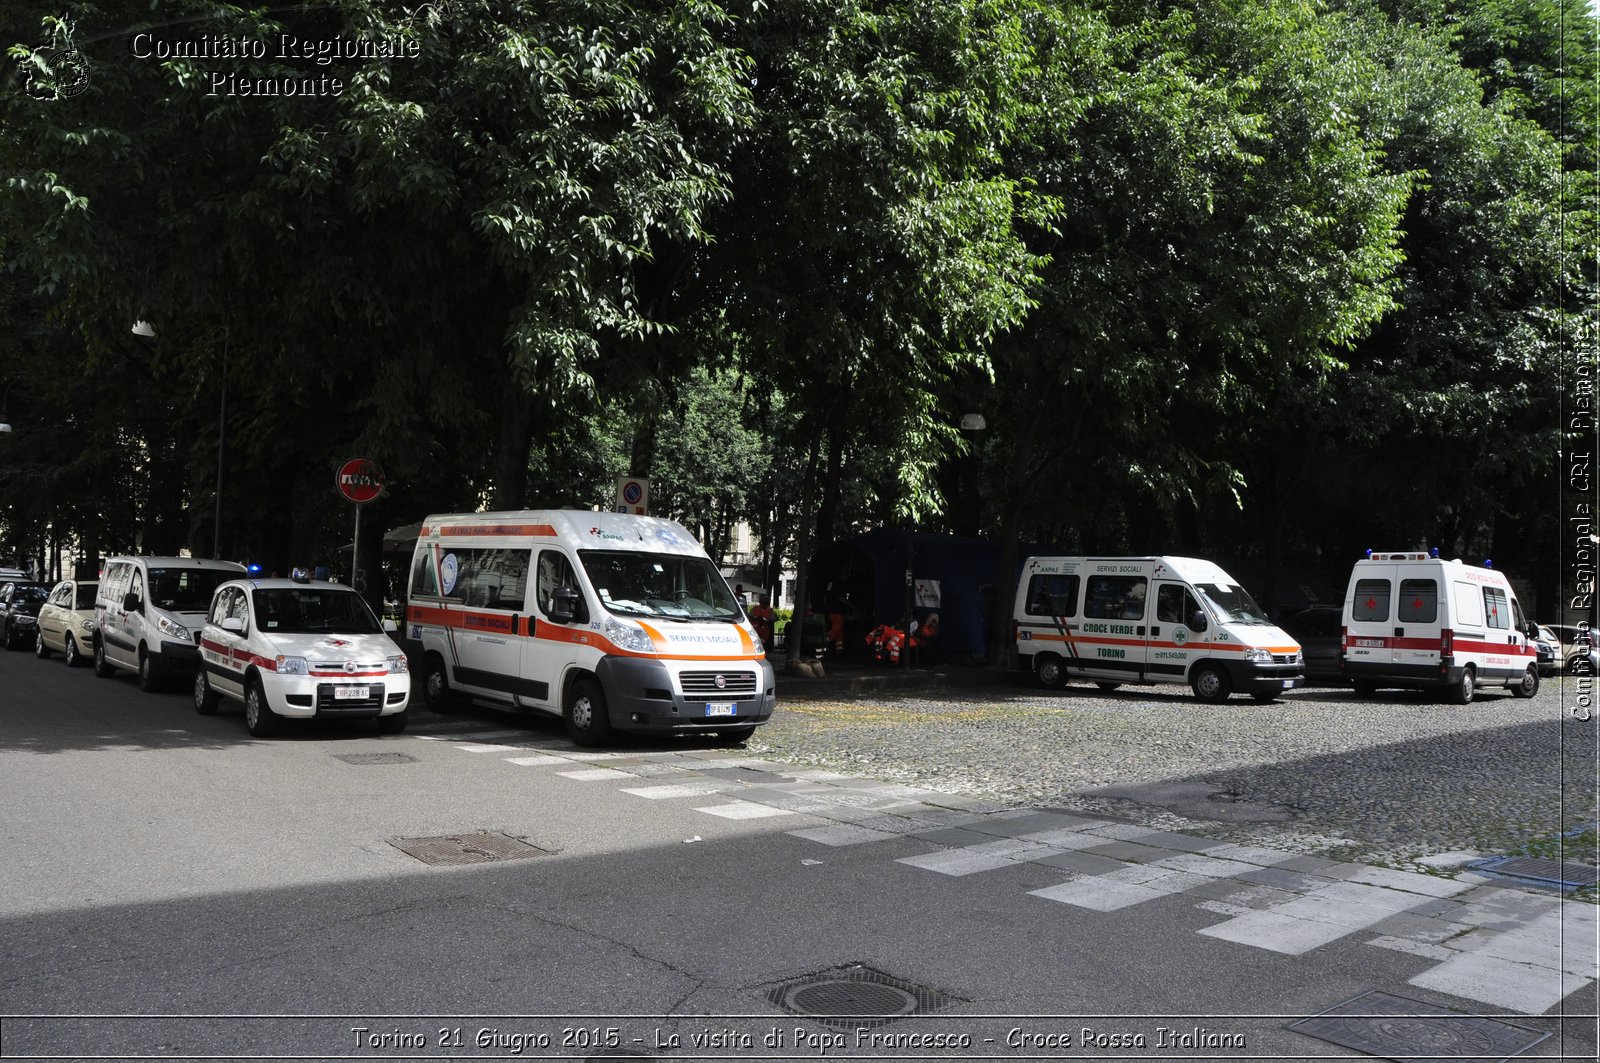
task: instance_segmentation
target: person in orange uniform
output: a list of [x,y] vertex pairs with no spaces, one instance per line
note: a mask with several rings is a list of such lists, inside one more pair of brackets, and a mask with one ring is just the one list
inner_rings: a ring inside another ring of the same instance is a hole
[[767,652],[771,652],[774,625],[776,617],[775,611],[771,608],[769,595],[761,595],[758,604],[749,609],[748,615]]

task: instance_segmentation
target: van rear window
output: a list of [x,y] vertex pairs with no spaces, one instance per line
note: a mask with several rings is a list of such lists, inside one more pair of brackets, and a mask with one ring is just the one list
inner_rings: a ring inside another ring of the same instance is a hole
[[1076,617],[1079,575],[1034,575],[1030,580],[1026,597],[1025,612],[1030,616]]
[[1352,620],[1359,622],[1383,622],[1388,620],[1390,613],[1391,582],[1386,579],[1362,579],[1357,581],[1352,604]]
[[1434,579],[1403,579],[1400,584],[1398,617],[1401,622],[1412,623],[1433,623],[1437,621],[1438,598],[1438,585]]
[[1488,627],[1492,629],[1508,629],[1511,625],[1511,615],[1506,593],[1502,589],[1484,588],[1483,595]]

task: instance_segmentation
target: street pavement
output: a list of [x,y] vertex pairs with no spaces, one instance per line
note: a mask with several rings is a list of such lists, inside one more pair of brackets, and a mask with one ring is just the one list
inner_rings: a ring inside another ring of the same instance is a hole
[[[483,711],[416,719],[406,735],[379,738],[368,726],[296,727],[280,740],[249,739],[236,712],[200,718],[181,691],[145,696],[127,679],[101,680],[20,654],[0,654],[0,1057],[593,1058],[610,1051],[661,1058],[1366,1058],[1289,1026],[1375,991],[1402,998],[1401,1013],[1448,1009],[1452,1019],[1379,1022],[1415,1056],[1476,1044],[1499,1027],[1443,1030],[1493,1015],[1536,1038],[1527,1058],[1591,1058],[1594,1049],[1596,908],[1469,873],[1428,875],[1306,857],[1046,806],[1011,806],[686,743],[628,743],[608,752],[576,750],[552,723]],[[522,840],[527,856],[464,866],[425,866],[394,843],[436,836]],[[830,1021],[817,1012],[872,1010],[890,998],[879,1022]],[[835,995],[805,996],[812,975]]]

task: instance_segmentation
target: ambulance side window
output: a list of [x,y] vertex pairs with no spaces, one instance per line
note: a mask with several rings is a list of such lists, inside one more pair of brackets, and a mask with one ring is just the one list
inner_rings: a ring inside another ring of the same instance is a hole
[[1036,575],[1031,577],[1026,598],[1026,614],[1033,616],[1076,617],[1079,577],[1075,575],[1058,575]]
[[1484,588],[1483,595],[1488,627],[1492,629],[1508,629],[1511,625],[1511,616],[1507,596],[1502,589]]
[[502,548],[452,548],[447,550],[441,564],[445,596],[462,601],[468,607],[519,611],[524,608],[531,550]]
[[1453,583],[1455,611],[1454,627],[1458,629],[1465,627],[1480,627],[1484,626],[1483,598],[1477,586],[1463,581]]
[[1357,580],[1352,609],[1352,619],[1359,622],[1384,622],[1390,617],[1390,607],[1391,585],[1387,579],[1363,579]]
[[1100,619],[1138,620],[1143,618],[1145,611],[1146,581],[1143,577],[1095,576],[1089,580],[1084,610],[1085,617]]
[[435,567],[432,555],[432,547],[425,544],[419,544],[414,555],[410,584],[410,597],[438,597],[438,590]]
[[[570,560],[558,550],[548,549],[539,553],[537,571],[537,603],[540,614],[547,618],[551,617],[555,604],[555,592],[564,587],[579,591],[579,584]],[[580,591],[573,623],[586,623],[588,619],[587,607]]]
[[1434,579],[1407,579],[1400,582],[1398,619],[1404,623],[1433,623],[1437,621],[1438,585]]
[[1195,612],[1199,611],[1199,607],[1194,597],[1183,587],[1172,584],[1165,584],[1158,587],[1157,622],[1187,625]]

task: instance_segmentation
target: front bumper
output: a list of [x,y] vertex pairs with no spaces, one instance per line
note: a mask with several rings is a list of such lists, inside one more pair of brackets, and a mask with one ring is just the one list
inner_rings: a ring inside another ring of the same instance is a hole
[[[712,731],[767,723],[775,707],[774,672],[768,660],[730,662],[721,669],[729,674],[755,672],[755,690],[731,692],[725,695],[683,694],[681,682],[664,661],[643,658],[604,657],[595,671],[605,693],[609,719],[614,729],[643,733]],[[707,715],[707,705],[725,706],[732,704],[732,715]]]
[[1286,691],[1301,685],[1305,682],[1303,664],[1273,664],[1243,661],[1229,661],[1225,663],[1233,691],[1254,695]]
[[[362,680],[333,680],[318,676],[283,675],[263,672],[261,676],[263,690],[272,711],[280,716],[303,719],[366,719],[405,712],[409,703],[410,678],[408,673],[393,673]],[[355,698],[339,696],[338,690],[364,687],[366,696]]]
[[162,639],[149,647],[148,656],[157,675],[193,675],[200,662],[199,647],[193,642],[166,639]]

